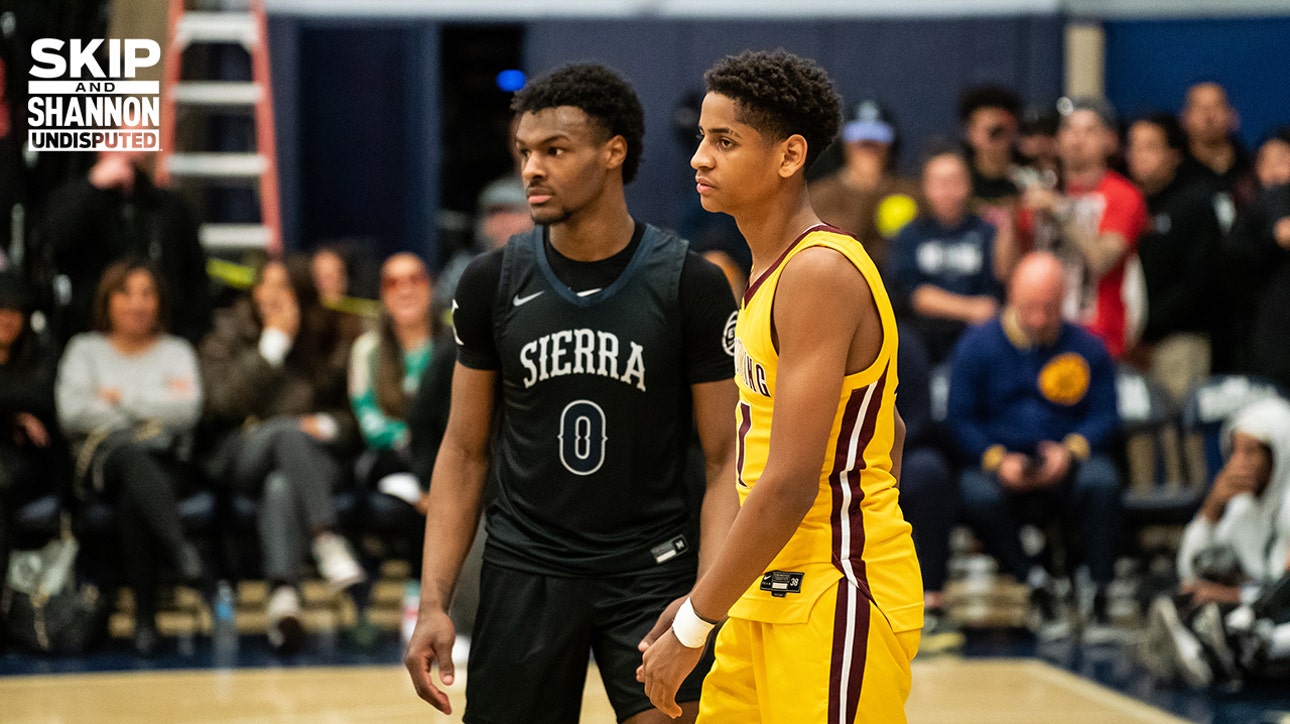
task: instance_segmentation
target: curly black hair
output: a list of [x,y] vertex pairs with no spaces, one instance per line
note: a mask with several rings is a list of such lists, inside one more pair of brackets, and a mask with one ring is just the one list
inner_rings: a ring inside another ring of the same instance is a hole
[[632,87],[620,75],[598,64],[571,64],[555,69],[517,92],[511,103],[511,110],[518,114],[563,106],[580,108],[607,133],[605,140],[621,134],[627,144],[627,152],[622,168],[624,184],[629,183],[635,178],[641,158],[644,130],[644,114],[642,106]]
[[1187,138],[1176,116],[1172,113],[1160,112],[1154,112],[1142,116],[1134,120],[1130,126],[1136,125],[1140,123],[1155,126],[1164,134],[1166,143],[1169,149],[1185,153],[1187,148]]
[[751,51],[724,57],[705,73],[706,90],[735,100],[738,120],[751,126],[767,137],[779,141],[799,133],[807,142],[807,168],[832,142],[839,131],[841,98],[828,74],[812,60],[779,49],[773,52]]
[[960,96],[958,109],[960,122],[966,123],[975,111],[984,108],[999,108],[1009,113],[1015,118],[1021,118],[1022,104],[1020,97],[1013,91],[1000,85],[988,84],[973,87],[966,90]]

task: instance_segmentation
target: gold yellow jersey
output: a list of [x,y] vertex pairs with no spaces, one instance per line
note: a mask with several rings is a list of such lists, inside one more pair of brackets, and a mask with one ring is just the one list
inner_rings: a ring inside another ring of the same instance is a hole
[[896,632],[922,628],[922,592],[920,571],[910,531],[899,506],[897,483],[891,473],[895,415],[897,329],[892,307],[874,263],[855,237],[823,224],[808,230],[745,292],[736,327],[736,364],[740,401],[737,411],[738,439],[738,488],[741,504],[762,475],[769,452],[778,360],[771,334],[772,308],[780,275],[788,262],[804,249],[819,246],[837,251],[858,269],[869,286],[882,322],[883,342],[876,360],[866,369],[844,377],[826,451],[820,462],[819,491],[808,513],[761,578],[750,587],[730,611],[730,616],[772,623],[799,623],[805,621],[816,599],[842,577],[858,588],[888,619]]

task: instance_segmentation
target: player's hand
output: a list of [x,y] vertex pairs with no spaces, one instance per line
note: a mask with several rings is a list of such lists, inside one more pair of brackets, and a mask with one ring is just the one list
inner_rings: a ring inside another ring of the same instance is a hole
[[689,594],[676,599],[665,608],[655,624],[638,645],[638,650],[644,653],[665,633],[669,630],[677,612]]
[[452,707],[447,694],[432,682],[432,666],[438,664],[440,683],[446,688],[454,683],[455,668],[453,663],[452,652],[455,640],[455,627],[443,609],[422,606],[405,657],[405,665],[409,672],[418,696],[445,714],[452,714]]
[[671,718],[679,717],[683,712],[675,698],[680,685],[698,663],[703,653],[704,647],[689,648],[682,645],[669,627],[643,654],[643,662],[637,671],[636,679],[644,684],[645,692],[654,706]]

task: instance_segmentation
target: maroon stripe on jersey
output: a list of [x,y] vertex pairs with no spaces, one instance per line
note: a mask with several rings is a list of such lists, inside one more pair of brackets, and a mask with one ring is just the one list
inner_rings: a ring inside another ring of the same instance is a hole
[[740,422],[738,430],[737,447],[737,460],[736,465],[737,483],[742,486],[748,487],[743,478],[743,470],[746,448],[746,437],[751,427],[751,409],[749,405],[741,402],[738,406],[740,418]]
[[857,588],[844,579],[838,582],[832,643],[828,716],[829,724],[851,724],[855,722],[862,689],[867,658],[867,644],[871,615],[870,602]]
[[750,284],[743,296],[743,301],[745,305],[751,300],[757,290],[768,277],[781,265],[792,250],[810,233],[817,230],[834,230],[834,228],[824,224],[818,224],[811,227],[798,236],[767,269],[766,271]]
[[[858,478],[855,483],[855,495],[852,502],[852,513],[850,517],[851,531],[851,554],[858,584],[867,595],[871,595],[869,591],[865,561],[862,556],[866,537],[861,509],[861,501],[865,494]],[[873,396],[860,431],[857,447],[857,455],[856,472],[858,473],[868,465],[864,454],[874,437],[878,412],[882,407],[881,403],[889,366],[874,384]]]
[[[840,522],[851,510],[844,511],[843,506],[847,504],[844,494],[842,476],[848,472],[848,460],[850,456],[850,443],[859,419],[867,388],[860,388],[852,391],[845,407],[840,431],[836,443],[832,472],[829,477],[832,502],[831,516],[833,544],[832,548],[835,567],[842,571],[841,552],[844,544]],[[857,502],[853,498],[852,505]],[[853,486],[858,489],[858,485]]]

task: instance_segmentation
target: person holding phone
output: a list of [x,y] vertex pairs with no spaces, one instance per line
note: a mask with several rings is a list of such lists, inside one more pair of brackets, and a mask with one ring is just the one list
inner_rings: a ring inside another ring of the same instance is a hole
[[1044,519],[1066,514],[1072,528],[1082,531],[1084,559],[1096,588],[1090,626],[1085,628],[1085,641],[1115,634],[1109,623],[1106,590],[1113,578],[1120,513],[1119,475],[1107,452],[1118,425],[1114,365],[1102,342],[1084,329],[1062,319],[1061,304],[1066,286],[1060,259],[1049,252],[1035,252],[1023,258],[1011,281],[1006,307],[998,318],[967,331],[961,339],[952,358],[947,423],[967,464],[959,482],[964,516],[990,552],[998,558],[1002,571],[1031,586],[1031,597],[1046,633],[1061,631],[1045,570],[1023,549],[1019,535],[1024,511],[1038,510]]

